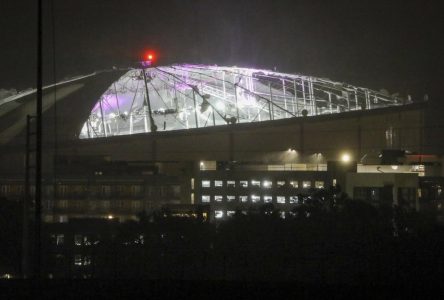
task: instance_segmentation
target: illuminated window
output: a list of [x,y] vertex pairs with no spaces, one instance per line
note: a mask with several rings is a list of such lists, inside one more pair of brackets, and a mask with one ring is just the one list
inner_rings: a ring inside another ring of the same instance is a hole
[[277,187],[284,187],[285,185],[285,181],[277,181]]
[[289,203],[293,204],[298,203],[299,203],[298,196],[290,196],[289,199]]
[[210,181],[208,180],[202,180],[202,187],[205,188],[209,188],[210,186]]
[[289,182],[289,183],[292,188],[298,188],[298,181],[294,180],[292,181]]
[[191,189],[194,189],[194,178],[191,178]]
[[272,203],[272,196],[264,196],[264,203]]
[[217,202],[222,202],[223,198],[223,196],[221,195],[218,195],[214,196],[214,201]]
[[51,240],[54,245],[60,246],[64,244],[64,234],[52,234],[51,236]]
[[251,180],[251,185],[255,187],[260,187],[260,181],[256,180]]
[[194,193],[191,193],[191,198],[190,196],[191,204],[194,204],[195,201],[194,197]]
[[310,188],[311,186],[311,181],[303,181],[302,186],[304,188]]
[[285,213],[286,212],[283,211],[279,212],[279,214],[280,218],[285,219]]
[[315,188],[320,189],[324,188],[324,181],[315,181]]
[[91,264],[91,256],[87,255],[84,256],[80,255],[75,255],[74,260],[74,264],[77,266],[87,266]]
[[248,187],[248,181],[240,181],[239,184],[241,187],[246,188]]
[[239,196],[240,201],[243,203],[249,202],[248,201],[248,196]]
[[82,256],[80,255],[75,255],[74,260],[74,264],[77,266],[81,266],[82,264]]
[[260,196],[254,195],[253,196],[252,194],[251,199],[253,203],[258,203],[260,200]]
[[217,187],[222,187],[223,185],[223,181],[219,180],[215,180],[217,181],[214,181],[214,186]]
[[217,219],[219,219],[223,218],[223,214],[224,215],[222,210],[216,210],[215,213],[215,218]]
[[65,215],[60,215],[58,219],[59,223],[64,223],[68,222],[68,217]]
[[227,198],[227,202],[234,202],[236,197],[231,195],[228,195]]
[[202,195],[201,200],[202,203],[209,203],[210,201],[210,196],[208,195]]
[[76,246],[81,246],[83,242],[83,236],[81,235],[75,235],[74,238],[74,242]]
[[234,188],[235,186],[235,181],[227,181],[227,187]]
[[227,216],[230,217],[234,216],[235,215],[235,211],[227,211]]
[[266,188],[271,188],[272,186],[272,181],[268,180],[264,180],[263,183],[263,187]]
[[281,204],[285,204],[286,201],[285,196],[277,196],[277,203]]

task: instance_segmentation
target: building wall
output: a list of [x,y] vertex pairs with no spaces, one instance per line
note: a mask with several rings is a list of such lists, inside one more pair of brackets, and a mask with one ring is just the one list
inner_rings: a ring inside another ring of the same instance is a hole
[[382,199],[385,201],[390,201],[393,203],[386,203],[389,204],[401,205],[400,200],[403,196],[399,194],[400,190],[405,188],[413,192],[413,203],[411,203],[415,209],[419,210],[419,204],[417,195],[417,191],[419,186],[419,180],[417,174],[397,173],[348,173],[346,177],[346,193],[352,198],[356,198],[355,192],[357,188],[387,188],[391,189],[392,199]]
[[[108,155],[113,160],[191,161],[209,160],[224,161],[248,161],[269,162],[286,161],[291,162],[308,161],[313,154],[321,153],[324,160],[337,160],[341,152],[348,151],[358,163],[364,156],[368,160],[377,160],[377,156],[382,149],[401,149],[417,152],[421,151],[423,138],[422,125],[424,111],[420,105],[403,106],[364,112],[360,111],[347,113],[306,118],[300,118],[245,124],[150,134],[141,134],[129,136],[119,136],[106,139],[84,140],[60,146],[61,153],[78,154],[86,153],[97,155]],[[294,156],[289,156],[285,153],[289,149],[297,150]]]

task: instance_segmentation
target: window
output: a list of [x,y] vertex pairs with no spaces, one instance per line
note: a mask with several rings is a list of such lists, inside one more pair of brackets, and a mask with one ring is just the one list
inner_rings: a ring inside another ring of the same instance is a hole
[[210,186],[210,180],[202,180],[202,187],[205,188],[209,188]]
[[280,218],[285,219],[285,213],[286,212],[283,211],[279,212],[279,214]]
[[215,180],[214,182],[214,186],[217,187],[223,187],[223,181],[221,180]]
[[194,189],[194,178],[191,178],[191,189]]
[[208,195],[202,195],[201,200],[202,203],[209,203],[210,201],[210,196]]
[[285,204],[285,196],[277,196],[277,203],[281,204]]
[[82,264],[82,256],[80,255],[75,255],[74,262],[75,265],[77,266],[81,266]]
[[320,189],[324,188],[324,181],[315,181],[315,188]]
[[81,246],[83,241],[83,239],[82,235],[78,235],[78,234],[74,236],[74,242],[75,246]]
[[173,196],[176,197],[180,197],[181,191],[181,186],[179,185],[172,185],[171,187]]
[[77,266],[87,266],[91,264],[91,256],[87,255],[84,256],[80,255],[75,255],[74,260],[74,264]]
[[109,197],[111,194],[111,186],[107,185],[102,185],[101,188],[101,195],[107,197]]
[[231,217],[235,215],[235,211],[227,211],[227,217]]
[[102,209],[109,209],[110,207],[110,201],[101,201],[101,205]]
[[234,202],[236,197],[231,195],[228,195],[227,198],[227,202]]
[[251,185],[255,187],[260,187],[260,181],[256,180],[251,180]]
[[243,203],[249,202],[248,201],[248,196],[239,196],[240,201]]
[[285,186],[285,181],[277,181],[277,187],[280,187],[278,188],[283,187]]
[[263,183],[263,187],[266,188],[271,188],[272,186],[272,181],[268,180],[264,180]]
[[214,197],[214,201],[217,202],[222,202],[223,198],[223,196],[221,195],[215,195]]
[[68,222],[68,217],[65,215],[60,215],[58,218],[59,223],[64,223]]
[[293,204],[298,203],[299,203],[298,196],[290,196],[289,199],[289,203]]
[[140,201],[132,201],[132,209],[135,210],[140,210],[142,207],[142,202]]
[[248,187],[248,181],[240,181],[239,184],[241,187],[246,188]]
[[66,209],[68,206],[68,200],[60,200],[56,202],[56,206],[57,208]]
[[64,244],[64,234],[52,234],[51,236],[51,240],[54,245],[60,246]]
[[302,186],[304,188],[310,188],[311,186],[311,181],[303,181]]
[[235,186],[235,181],[227,181],[227,187],[234,188]]
[[289,182],[290,186],[293,188],[298,188],[298,181],[294,180],[293,180]]
[[265,196],[263,197],[264,199],[264,203],[272,203],[272,196]]
[[215,213],[215,218],[217,219],[219,219],[223,218],[223,214],[224,215],[222,210],[216,210]]
[[191,193],[190,200],[192,205],[193,204],[195,203],[194,194],[195,193]]
[[260,200],[260,196],[254,195],[252,195],[251,198],[253,203],[258,203]]

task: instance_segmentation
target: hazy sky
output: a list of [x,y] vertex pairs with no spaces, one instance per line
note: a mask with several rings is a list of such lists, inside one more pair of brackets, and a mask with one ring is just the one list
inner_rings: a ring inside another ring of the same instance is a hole
[[[53,15],[50,0],[43,0],[45,16],[44,24],[45,82],[53,81],[54,76],[52,63],[55,62],[57,81],[62,78],[116,65],[126,66],[136,62],[144,49],[155,48],[160,55],[159,64],[178,63],[182,62],[254,66],[323,77],[376,89],[385,88],[392,92],[411,93],[418,96],[426,93],[433,94],[439,91],[443,78],[444,29],[442,12],[438,7],[439,1],[338,1],[228,0],[162,0],[158,1],[140,0],[72,0],[54,1]],[[0,88],[23,88],[35,86],[35,0],[1,0],[0,5]]]

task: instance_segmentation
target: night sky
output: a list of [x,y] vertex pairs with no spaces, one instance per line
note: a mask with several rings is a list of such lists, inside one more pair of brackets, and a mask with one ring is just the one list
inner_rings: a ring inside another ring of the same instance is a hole
[[[51,0],[44,0],[44,23],[45,83],[114,66],[128,66],[135,63],[144,49],[155,49],[159,55],[159,65],[185,62],[259,67],[329,78],[379,90],[383,87],[392,93],[411,94],[420,99],[425,92],[436,98],[443,80],[444,29],[443,12],[438,5],[439,1],[327,1],[239,0],[235,1],[209,0],[163,0],[159,1],[139,0],[71,0],[55,1],[52,18]],[[35,50],[36,36],[35,0],[1,0],[0,5],[0,88],[24,89],[35,85]],[[56,73],[54,77],[53,66],[54,60]]]

